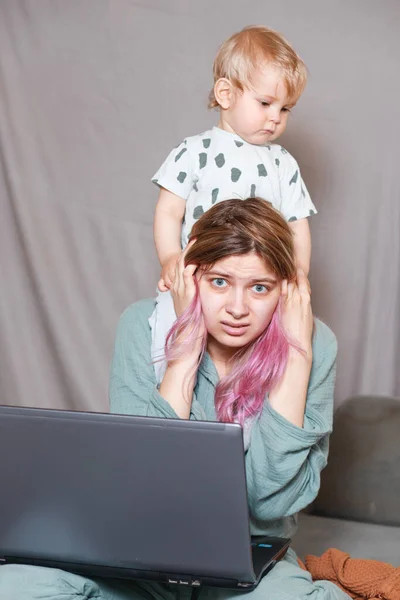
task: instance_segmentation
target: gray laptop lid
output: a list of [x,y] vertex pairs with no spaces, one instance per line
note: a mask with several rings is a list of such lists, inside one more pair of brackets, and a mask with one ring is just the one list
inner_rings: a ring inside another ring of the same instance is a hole
[[37,409],[0,407],[0,557],[44,564],[104,566],[135,572],[149,572],[149,578],[157,578],[158,573],[184,574],[247,581],[254,581],[251,558],[242,433],[240,426],[230,424]]

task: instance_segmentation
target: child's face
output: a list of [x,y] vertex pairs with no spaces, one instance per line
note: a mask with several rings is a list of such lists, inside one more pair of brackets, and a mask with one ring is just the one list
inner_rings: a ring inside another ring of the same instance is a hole
[[234,132],[247,142],[258,145],[264,145],[276,139],[285,131],[290,110],[294,104],[288,101],[286,86],[281,72],[278,68],[267,66],[253,74],[251,89],[246,86],[243,91],[235,90],[229,108],[221,111],[220,126],[224,129]]

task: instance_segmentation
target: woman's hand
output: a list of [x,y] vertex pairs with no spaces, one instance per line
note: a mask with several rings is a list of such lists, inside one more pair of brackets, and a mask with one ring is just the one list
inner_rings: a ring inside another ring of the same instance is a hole
[[304,417],[310,373],[312,364],[312,344],[313,318],[310,299],[310,288],[308,280],[303,271],[298,269],[296,282],[282,282],[281,312],[282,324],[287,333],[295,344],[300,346],[304,352],[300,352],[291,346],[285,371],[281,379],[269,393],[269,401],[271,406],[288,421],[299,427],[303,427]]
[[282,324],[285,330],[293,341],[299,344],[306,353],[306,356],[311,359],[312,355],[311,345],[313,326],[313,318],[311,306],[310,289],[309,281],[302,270],[298,268],[297,275],[297,281],[288,283],[286,279],[282,282],[281,301],[281,312]]
[[179,318],[190,304],[195,296],[196,290],[194,279],[194,274],[197,268],[197,265],[190,264],[185,267],[185,258],[189,248],[194,244],[195,240],[192,240],[176,260],[174,279],[170,290],[172,295],[176,316]]
[[[191,339],[193,332],[184,328],[178,335],[175,342],[183,345],[183,355],[176,359],[169,361],[162,381],[159,388],[159,392],[172,407],[180,418],[189,419],[199,358],[202,349],[203,337],[203,330],[196,332],[195,339]],[[192,264],[185,267],[185,258],[188,250],[195,241],[192,240],[177,260],[174,280],[171,288],[171,292],[177,317],[181,316],[194,299],[196,292],[196,287],[194,276],[197,266]]]

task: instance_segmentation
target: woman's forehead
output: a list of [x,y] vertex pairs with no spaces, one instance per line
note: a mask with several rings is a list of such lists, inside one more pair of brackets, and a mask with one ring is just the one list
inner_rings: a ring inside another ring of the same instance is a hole
[[207,274],[218,275],[225,275],[238,280],[246,279],[263,279],[267,278],[276,281],[277,279],[276,275],[261,257],[255,253],[251,253],[243,255],[233,255],[219,260],[207,270]]

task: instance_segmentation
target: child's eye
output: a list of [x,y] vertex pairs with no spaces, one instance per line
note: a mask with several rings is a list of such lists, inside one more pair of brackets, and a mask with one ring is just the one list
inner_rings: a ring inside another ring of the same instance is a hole
[[260,104],[264,107],[270,106],[270,103],[265,101],[260,101]]
[[291,109],[288,107],[283,107],[282,110],[282,112],[291,112]]
[[253,286],[253,290],[257,293],[264,293],[268,291],[268,288],[264,285],[260,284],[256,284]]
[[227,284],[226,280],[222,278],[214,278],[212,281],[212,283],[215,287],[222,288],[226,286]]

